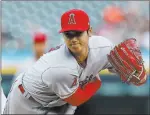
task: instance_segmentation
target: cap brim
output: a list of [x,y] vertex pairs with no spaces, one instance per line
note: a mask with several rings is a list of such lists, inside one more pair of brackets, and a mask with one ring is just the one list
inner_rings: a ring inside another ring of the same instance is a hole
[[63,29],[58,32],[61,33],[68,31],[81,31],[82,32],[88,30],[84,28],[85,29],[81,28],[66,28],[68,29]]

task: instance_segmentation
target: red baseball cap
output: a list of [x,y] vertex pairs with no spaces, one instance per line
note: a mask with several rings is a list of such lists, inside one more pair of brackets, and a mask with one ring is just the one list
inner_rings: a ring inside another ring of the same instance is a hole
[[77,9],[73,9],[71,10],[70,10],[64,13],[61,17],[61,30],[58,32],[61,33],[67,31],[75,30],[78,31],[84,31],[88,30],[88,29],[90,25],[89,17],[83,10]]
[[34,43],[42,43],[46,42],[47,38],[46,34],[44,33],[39,32],[35,33],[35,34],[33,38],[34,39]]

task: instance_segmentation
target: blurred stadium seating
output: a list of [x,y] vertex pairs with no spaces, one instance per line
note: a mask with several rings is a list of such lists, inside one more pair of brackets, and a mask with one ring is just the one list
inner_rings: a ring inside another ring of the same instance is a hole
[[[47,2],[43,1],[2,1],[2,58],[2,85],[7,96],[12,83],[11,82],[12,78],[16,71],[17,66],[24,60],[29,57],[33,56],[32,47],[32,32],[42,28],[42,29],[46,31],[49,39],[48,42],[48,49],[57,45],[63,43],[62,36],[58,32],[60,28],[60,18],[62,13],[69,9],[76,8],[80,8],[84,10],[89,14],[92,26],[95,32],[99,25],[100,25],[104,22],[102,18],[102,10],[107,6],[113,4],[121,6],[123,8],[128,8],[128,1],[51,1]],[[120,78],[115,75],[111,74],[106,70],[100,73],[101,78],[103,82],[102,88],[99,90],[98,95],[105,96],[115,97],[116,96],[136,96],[143,97],[141,96],[148,97],[149,95],[149,77],[147,83],[141,87],[129,86],[120,82]],[[149,5],[148,1],[144,1],[140,3],[141,9],[142,14],[147,16],[149,13]],[[147,67],[146,68],[148,72],[148,77],[149,75],[149,48],[147,49],[142,49],[142,53]],[[146,112],[147,114],[147,109]]]

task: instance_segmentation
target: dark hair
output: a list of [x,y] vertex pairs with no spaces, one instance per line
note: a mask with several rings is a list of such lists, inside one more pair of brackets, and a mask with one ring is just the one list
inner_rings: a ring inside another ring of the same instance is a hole
[[[66,36],[66,37],[70,39],[74,37],[78,37],[82,35],[83,32],[81,31],[74,30],[72,31],[66,31],[62,33]],[[90,28],[90,27],[86,30],[87,32],[88,35],[90,33],[88,32]]]

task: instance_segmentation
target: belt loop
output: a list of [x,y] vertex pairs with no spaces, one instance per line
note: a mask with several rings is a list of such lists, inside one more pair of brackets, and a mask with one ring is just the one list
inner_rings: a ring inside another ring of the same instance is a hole
[[30,98],[30,94],[27,92],[26,92],[23,94],[25,98],[29,99]]

